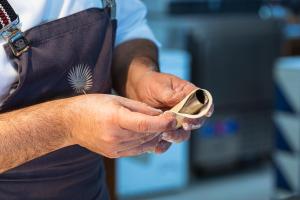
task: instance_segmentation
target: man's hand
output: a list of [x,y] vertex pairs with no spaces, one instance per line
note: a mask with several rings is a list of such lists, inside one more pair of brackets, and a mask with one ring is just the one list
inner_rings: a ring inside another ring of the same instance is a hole
[[170,114],[162,114],[162,112],[147,105],[142,103],[121,97],[109,95],[88,95],[73,98],[66,113],[69,113],[68,119],[69,123],[68,127],[72,127],[71,132],[72,143],[78,144],[104,156],[112,158],[139,155],[146,152],[161,151],[166,151],[169,145],[164,142],[159,143],[161,139],[160,133],[163,132],[175,130],[176,124],[176,120],[174,116]]
[[[160,73],[151,70],[145,73],[136,80],[132,87],[128,87],[128,94],[134,99],[138,100],[147,104],[153,107],[158,108],[165,110],[168,110],[177,104],[183,99],[191,92],[197,88],[196,86],[191,83],[169,74]],[[169,142],[169,145],[174,142],[177,143],[190,139],[190,131],[196,129],[200,128],[204,123],[207,117],[211,116],[213,112],[213,106],[212,106],[206,116],[202,118],[198,119],[185,119],[183,122],[183,128],[173,131],[164,132],[162,135],[162,139]]]
[[175,130],[176,122],[175,117],[169,114],[164,114],[160,111],[142,103],[116,96],[100,94],[94,94],[75,97],[47,102],[7,113],[0,114],[0,173],[4,172],[31,160],[51,152],[68,146],[77,144],[87,148],[99,154],[112,158],[137,155],[150,151],[166,151],[169,143],[161,142],[160,132]]
[[[120,45],[115,49],[112,67],[112,75],[114,88],[120,95],[143,102],[151,106],[165,110],[169,109],[178,103],[187,95],[196,88],[193,84],[172,75],[159,73],[155,71],[158,69],[156,67],[158,63],[158,50],[154,43],[148,40],[136,39],[124,43]],[[171,145],[165,141],[180,142],[189,138],[191,129],[200,128],[206,118],[205,116],[203,119],[191,120],[186,119],[182,129],[174,131],[169,131],[162,134],[162,135],[165,140],[161,141],[166,147]],[[208,117],[213,113],[213,106],[207,114]],[[158,148],[155,152],[162,152]]]
[[184,97],[197,88],[194,84],[181,79],[173,75],[161,73],[154,71],[148,71],[141,76],[137,78],[135,82],[135,86],[131,88],[130,96],[133,96],[134,98],[146,103],[147,104],[156,108],[167,110],[171,108],[181,101]]
[[[173,75],[161,73],[154,71],[149,71],[143,74],[145,75],[139,77],[136,81],[134,85],[129,91],[130,96],[151,106],[157,108],[168,110],[177,104],[183,99],[191,92],[197,88],[195,85],[187,81],[181,79]],[[203,124],[206,118],[211,116],[213,112],[214,107],[211,107],[210,110],[204,118],[193,120],[187,118],[183,124],[183,128],[187,131],[195,129],[200,128]]]

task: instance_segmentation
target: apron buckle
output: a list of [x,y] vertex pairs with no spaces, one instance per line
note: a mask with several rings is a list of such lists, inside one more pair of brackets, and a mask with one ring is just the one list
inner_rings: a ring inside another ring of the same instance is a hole
[[20,29],[16,28],[11,32],[7,40],[10,47],[14,55],[18,57],[29,49],[29,43],[27,39],[25,37],[23,33]]
[[110,13],[111,17],[112,20],[116,19],[116,4],[115,0],[102,0],[103,4],[110,9]]
[[12,22],[2,29],[1,28],[0,33],[3,39],[7,41],[14,55],[18,57],[19,56],[23,53],[29,49],[29,43],[27,39],[25,37],[23,33],[20,29],[18,25],[19,25],[19,18],[16,19],[16,20]]

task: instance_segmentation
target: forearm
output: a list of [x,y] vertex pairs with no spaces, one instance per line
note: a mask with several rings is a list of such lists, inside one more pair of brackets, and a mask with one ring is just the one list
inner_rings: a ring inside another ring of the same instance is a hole
[[116,48],[114,52],[112,70],[113,84],[114,88],[120,95],[134,99],[136,99],[132,90],[132,89],[135,84],[143,75],[149,71],[157,71],[158,61],[158,50],[155,44],[148,40],[139,39],[135,40],[131,40],[120,45]]
[[28,161],[69,145],[68,140],[69,134],[65,127],[65,121],[61,119],[64,114],[63,109],[64,104],[59,100],[37,105],[4,114],[0,114],[0,174],[10,169],[20,165]]

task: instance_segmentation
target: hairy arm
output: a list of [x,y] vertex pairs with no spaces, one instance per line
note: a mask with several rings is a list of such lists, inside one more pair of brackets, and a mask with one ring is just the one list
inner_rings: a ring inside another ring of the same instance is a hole
[[120,45],[115,49],[113,59],[112,70],[113,84],[114,88],[120,95],[134,99],[137,99],[132,89],[133,87],[139,80],[144,74],[150,71],[158,71],[158,50],[155,44],[149,40],[141,39],[137,39],[135,40],[131,40]]
[[65,121],[61,118],[64,114],[61,109],[64,105],[62,101],[58,100],[14,111],[8,113],[0,114],[0,174],[10,169],[20,165],[35,158],[39,157],[55,150],[68,146],[68,133],[66,130]]
[[72,145],[77,144],[94,152],[101,155],[112,158],[137,155],[153,150],[157,145],[158,139],[155,133],[173,130],[176,126],[176,119],[172,116],[162,113],[158,110],[136,101],[113,95],[97,94],[89,94],[43,103],[8,113],[0,114],[0,174],[24,163],[53,151]]
[[[46,154],[72,144],[71,132],[68,128],[70,123],[68,120],[68,113],[65,108],[68,100],[58,100],[36,105],[7,113],[0,114],[0,173],[4,172]],[[140,75],[150,70],[154,70],[157,65],[157,48],[153,43],[147,40],[134,40],[121,45],[115,50],[113,72],[115,77],[114,84],[117,91],[124,96],[130,96],[130,89]],[[124,74],[119,80],[120,74]]]

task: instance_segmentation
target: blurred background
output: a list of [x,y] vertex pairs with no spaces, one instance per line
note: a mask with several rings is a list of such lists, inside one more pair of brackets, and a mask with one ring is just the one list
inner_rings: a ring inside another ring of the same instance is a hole
[[191,141],[174,146],[164,155],[144,155],[137,157],[119,159],[108,163],[108,177],[114,199],[123,200],[143,199],[148,200],[196,200],[200,199],[211,200],[271,200],[288,199],[300,193],[300,28],[300,0],[142,0],[148,8],[148,22],[161,44],[160,64],[162,72],[170,73],[191,81],[200,87],[208,89],[213,94],[215,105],[215,113],[202,129],[194,131]]

